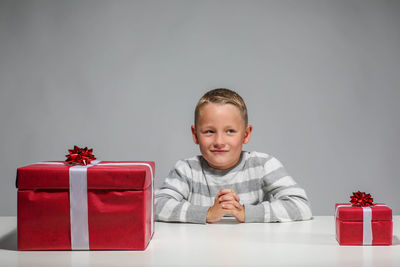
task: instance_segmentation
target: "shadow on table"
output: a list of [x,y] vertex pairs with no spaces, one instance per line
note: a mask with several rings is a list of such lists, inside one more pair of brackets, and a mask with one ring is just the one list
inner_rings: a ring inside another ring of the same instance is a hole
[[240,224],[240,222],[239,222],[235,219],[230,219],[232,218],[226,219],[224,218],[220,220],[220,221],[212,223],[213,224]]
[[398,236],[394,235],[393,237],[392,244],[394,246],[396,246],[400,245],[400,240]]
[[17,251],[17,231],[18,230],[14,229],[8,233],[4,235],[0,238],[0,249],[7,250]]

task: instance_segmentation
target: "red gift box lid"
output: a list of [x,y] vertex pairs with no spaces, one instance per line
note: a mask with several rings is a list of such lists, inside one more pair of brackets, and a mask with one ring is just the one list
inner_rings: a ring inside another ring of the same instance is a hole
[[[122,189],[141,190],[145,189],[152,184],[152,174],[154,175],[155,163],[148,161],[100,161],[99,165],[95,165],[87,168],[87,181],[88,189]],[[64,162],[58,161],[64,164],[48,164],[42,163],[25,166],[17,169],[17,177],[16,186],[20,189],[69,189],[69,168],[73,166]],[[145,165],[126,165],[130,163],[144,163],[150,165],[152,169],[151,173],[150,168]],[[100,165],[109,163],[114,164],[126,164],[124,165]]]
[[[335,208],[335,212],[338,219],[344,221],[363,221],[363,211],[362,207],[359,207],[353,206],[349,203],[336,203]],[[376,203],[376,206],[371,206],[372,212],[372,221],[381,221],[392,220],[392,209],[387,206],[379,206],[382,205],[386,205],[383,203]],[[347,206],[342,206],[338,208],[337,213],[336,210],[338,205],[345,205]]]

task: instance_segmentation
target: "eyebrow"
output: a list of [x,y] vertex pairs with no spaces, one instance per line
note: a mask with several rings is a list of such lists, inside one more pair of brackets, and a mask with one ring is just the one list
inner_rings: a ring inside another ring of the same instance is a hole
[[[212,129],[216,129],[216,127],[211,125],[205,125],[207,126],[197,127],[200,129],[206,129],[210,128]],[[226,129],[233,129],[240,128],[240,126],[235,126],[237,127],[230,125],[227,126],[223,128]]]

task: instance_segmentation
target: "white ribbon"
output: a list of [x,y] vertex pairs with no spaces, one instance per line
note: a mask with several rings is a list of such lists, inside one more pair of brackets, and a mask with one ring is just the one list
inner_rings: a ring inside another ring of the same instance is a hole
[[[71,250],[89,250],[88,214],[87,191],[87,169],[95,165],[108,166],[145,166],[149,168],[151,176],[152,191],[151,206],[151,237],[154,232],[154,210],[153,206],[154,196],[154,174],[151,165],[147,163],[101,163],[97,160],[86,166],[76,165],[69,168],[70,215],[71,235]],[[39,162],[35,164],[49,164],[62,165],[65,163],[59,162]]]
[[[362,207],[363,211],[363,245],[372,245],[373,236],[372,229],[372,211],[371,207]],[[336,220],[338,213],[339,208],[342,207],[348,207],[353,205],[351,204],[343,204],[337,206],[335,212],[335,220]],[[379,205],[373,205],[376,206],[387,206],[382,204],[377,204]]]
[[70,188],[69,192],[70,198],[70,213],[71,235],[71,250],[89,250],[89,242],[88,219],[87,185],[87,169],[99,163],[101,161],[92,161],[91,164],[84,166],[80,165],[76,165],[69,168],[69,182]]
[[370,207],[362,207],[363,211],[363,245],[372,245],[372,237],[373,239],[372,230],[372,211]]

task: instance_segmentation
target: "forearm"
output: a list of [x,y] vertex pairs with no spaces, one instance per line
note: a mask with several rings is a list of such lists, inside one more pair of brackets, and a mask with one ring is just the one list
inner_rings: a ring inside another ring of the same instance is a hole
[[303,220],[307,220],[312,218],[312,215],[309,202],[305,190],[297,185],[293,178],[289,175],[281,163],[277,159],[273,158],[271,160],[267,161],[264,167],[266,174],[263,179],[264,202],[261,203],[264,209],[264,222],[279,222]]
[[275,199],[271,201],[265,201],[260,203],[256,205],[249,205],[245,204],[245,222],[284,222],[291,221],[308,220],[312,218],[312,214],[308,200],[301,197],[291,196],[287,196],[279,199]]
[[155,218],[157,221],[178,222],[183,222],[205,224],[206,222],[206,218],[209,207],[204,206],[194,205],[185,200],[179,201],[169,196],[165,195],[160,195],[156,197],[155,204]]
[[169,174],[161,188],[156,190],[155,199],[155,219],[159,221],[176,222],[202,223],[206,223],[206,217],[209,207],[205,207],[191,204],[188,200],[191,186],[191,172],[189,166],[183,161],[178,161],[173,170]]

